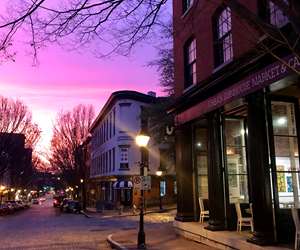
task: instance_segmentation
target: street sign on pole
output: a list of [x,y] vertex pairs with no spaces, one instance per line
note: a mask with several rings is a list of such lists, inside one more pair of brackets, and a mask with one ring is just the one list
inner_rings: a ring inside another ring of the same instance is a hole
[[133,178],[134,188],[142,190],[150,190],[151,188],[151,176],[134,176]]
[[145,176],[143,177],[142,186],[143,190],[150,190],[151,188],[151,176]]
[[134,176],[133,179],[134,188],[139,189],[141,189],[142,185],[142,177],[140,176]]

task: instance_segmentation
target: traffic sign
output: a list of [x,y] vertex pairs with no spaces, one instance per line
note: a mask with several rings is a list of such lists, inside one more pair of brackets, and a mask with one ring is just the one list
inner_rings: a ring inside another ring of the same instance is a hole
[[151,188],[151,176],[134,176],[133,178],[134,188],[139,189],[146,190],[150,190]]
[[143,190],[150,190],[151,188],[151,176],[144,176],[143,178],[142,187],[143,185]]

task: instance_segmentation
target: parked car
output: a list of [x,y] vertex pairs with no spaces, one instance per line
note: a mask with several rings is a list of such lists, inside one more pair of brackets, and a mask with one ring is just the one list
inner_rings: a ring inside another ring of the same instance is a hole
[[9,207],[7,204],[0,204],[0,216],[1,216],[9,214],[13,212]]
[[66,202],[62,202],[65,204],[62,206],[62,210],[63,212],[72,213],[80,213],[81,210],[81,206],[79,201],[71,200],[63,200]]
[[53,199],[53,207],[60,207],[62,202],[65,197],[66,196],[54,196]]
[[23,206],[18,203],[19,202],[12,200],[8,200],[10,201],[6,201],[6,203],[7,205],[12,207],[14,211],[18,211],[24,208]]
[[33,199],[32,200],[32,204],[39,204],[39,200],[35,198]]
[[41,203],[47,200],[46,199],[45,197],[40,197],[42,198],[39,198],[40,203]]

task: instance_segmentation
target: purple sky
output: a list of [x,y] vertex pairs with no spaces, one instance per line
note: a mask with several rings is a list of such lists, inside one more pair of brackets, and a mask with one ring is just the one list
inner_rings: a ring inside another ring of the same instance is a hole
[[151,47],[138,48],[133,55],[128,58],[120,56],[108,59],[98,59],[89,53],[68,52],[58,47],[49,47],[39,52],[39,66],[32,66],[32,58],[24,53],[19,53],[16,58],[16,62],[10,62],[0,65],[0,95],[8,97],[21,99],[31,110],[33,115],[33,120],[38,123],[42,130],[42,138],[39,145],[39,151],[49,147],[49,143],[51,138],[52,127],[56,114],[61,110],[69,110],[76,105],[80,103],[93,105],[98,113],[109,96],[113,91],[127,89],[143,92],[154,91],[161,95],[158,83],[158,77],[154,68],[150,68],[145,65],[152,59],[155,58],[155,50]]

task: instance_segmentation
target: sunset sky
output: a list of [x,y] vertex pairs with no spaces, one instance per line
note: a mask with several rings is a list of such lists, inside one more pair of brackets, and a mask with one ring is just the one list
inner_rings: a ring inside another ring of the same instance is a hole
[[7,97],[16,98],[20,99],[31,109],[34,121],[39,124],[42,130],[42,138],[38,146],[38,150],[44,150],[49,148],[53,123],[58,112],[62,110],[69,110],[76,105],[81,103],[94,105],[96,112],[99,112],[101,108],[109,96],[113,91],[126,89],[140,91],[140,92],[155,91],[159,94],[158,77],[154,68],[150,68],[146,66],[149,61],[155,57],[156,51],[151,47],[141,47],[136,49],[135,53],[128,58],[119,56],[107,59],[98,59],[90,53],[69,52],[59,47],[52,47],[41,50],[39,54],[39,66],[32,66],[32,57],[28,56],[25,52],[19,52],[16,58],[16,62],[7,62],[0,65],[0,95]]

